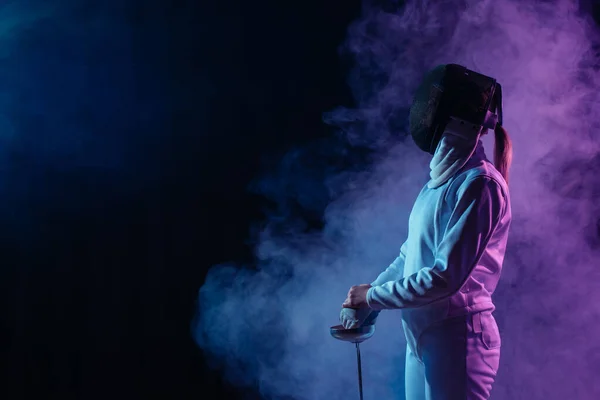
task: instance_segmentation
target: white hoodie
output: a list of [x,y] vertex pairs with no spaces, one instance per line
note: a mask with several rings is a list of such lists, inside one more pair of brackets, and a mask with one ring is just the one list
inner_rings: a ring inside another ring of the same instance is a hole
[[478,142],[475,151],[463,167],[441,186],[428,184],[422,190],[416,200],[410,215],[408,238],[402,246],[398,257],[373,283],[367,294],[367,304],[373,310],[402,309],[402,317],[408,344],[416,351],[420,334],[432,324],[450,317],[495,309],[491,298],[500,277],[511,218],[511,211],[507,184],[501,175],[486,158],[482,144]]

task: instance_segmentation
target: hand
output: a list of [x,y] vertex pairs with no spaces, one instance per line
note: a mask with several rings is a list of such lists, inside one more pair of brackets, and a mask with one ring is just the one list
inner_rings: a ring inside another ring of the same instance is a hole
[[362,326],[370,315],[373,310],[365,308],[361,309],[342,308],[339,319],[342,325],[345,329],[352,329],[357,328]]
[[371,288],[371,284],[362,284],[357,286],[352,286],[349,291],[346,299],[342,305],[343,308],[361,309],[368,308],[367,299],[366,300],[368,290]]

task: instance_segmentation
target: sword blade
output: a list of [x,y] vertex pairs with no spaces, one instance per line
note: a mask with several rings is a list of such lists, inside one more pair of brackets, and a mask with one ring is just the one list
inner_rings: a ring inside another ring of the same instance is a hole
[[360,349],[358,341],[356,342],[357,361],[358,373],[358,380],[359,390],[360,400],[363,400],[362,376],[361,361]]

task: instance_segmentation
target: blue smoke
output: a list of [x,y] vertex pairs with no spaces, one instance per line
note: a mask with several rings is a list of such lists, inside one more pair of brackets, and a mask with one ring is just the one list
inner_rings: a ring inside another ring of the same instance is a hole
[[153,27],[134,23],[135,9],[128,2],[54,1],[13,1],[0,4],[0,221],[13,237],[30,237],[32,223],[53,213],[77,214],[98,206],[101,197],[105,201],[124,195],[154,179],[159,167],[151,161],[156,156],[166,114],[163,66],[157,61],[161,46],[144,48],[142,38],[153,33]]

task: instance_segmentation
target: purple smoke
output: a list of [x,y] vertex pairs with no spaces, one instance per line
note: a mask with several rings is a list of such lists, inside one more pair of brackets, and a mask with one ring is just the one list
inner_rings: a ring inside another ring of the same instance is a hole
[[[494,77],[504,86],[504,124],[513,139],[515,151],[510,186],[514,219],[502,279],[494,296],[503,342],[500,371],[492,395],[498,400],[588,400],[600,398],[600,265],[600,132],[598,54],[600,32],[574,1],[524,1],[520,0],[448,1],[412,1],[394,13],[365,5],[362,17],[350,26],[343,50],[356,61],[349,80],[358,104],[355,109],[339,109],[327,114],[327,122],[338,126],[347,148],[369,148],[371,156],[369,168],[342,172],[319,167],[317,151],[307,163],[300,157],[309,150],[300,149],[289,155],[276,175],[264,179],[256,188],[281,206],[262,227],[256,239],[257,264],[252,269],[226,265],[213,267],[199,293],[199,313],[194,330],[198,343],[231,381],[242,386],[258,383],[263,396],[303,400],[344,399],[356,397],[355,361],[352,346],[329,338],[328,327],[336,323],[340,306],[350,285],[372,281],[395,257],[405,236],[410,207],[427,176],[427,159],[406,136],[405,114],[417,83],[425,70],[442,63],[458,63]],[[365,397],[375,399],[403,399],[404,342],[399,311],[388,311],[380,316],[375,337],[362,345]],[[307,207],[322,202],[315,180],[328,190],[323,231],[311,231],[283,205],[290,194]],[[491,157],[492,141],[487,136],[483,143]]]

